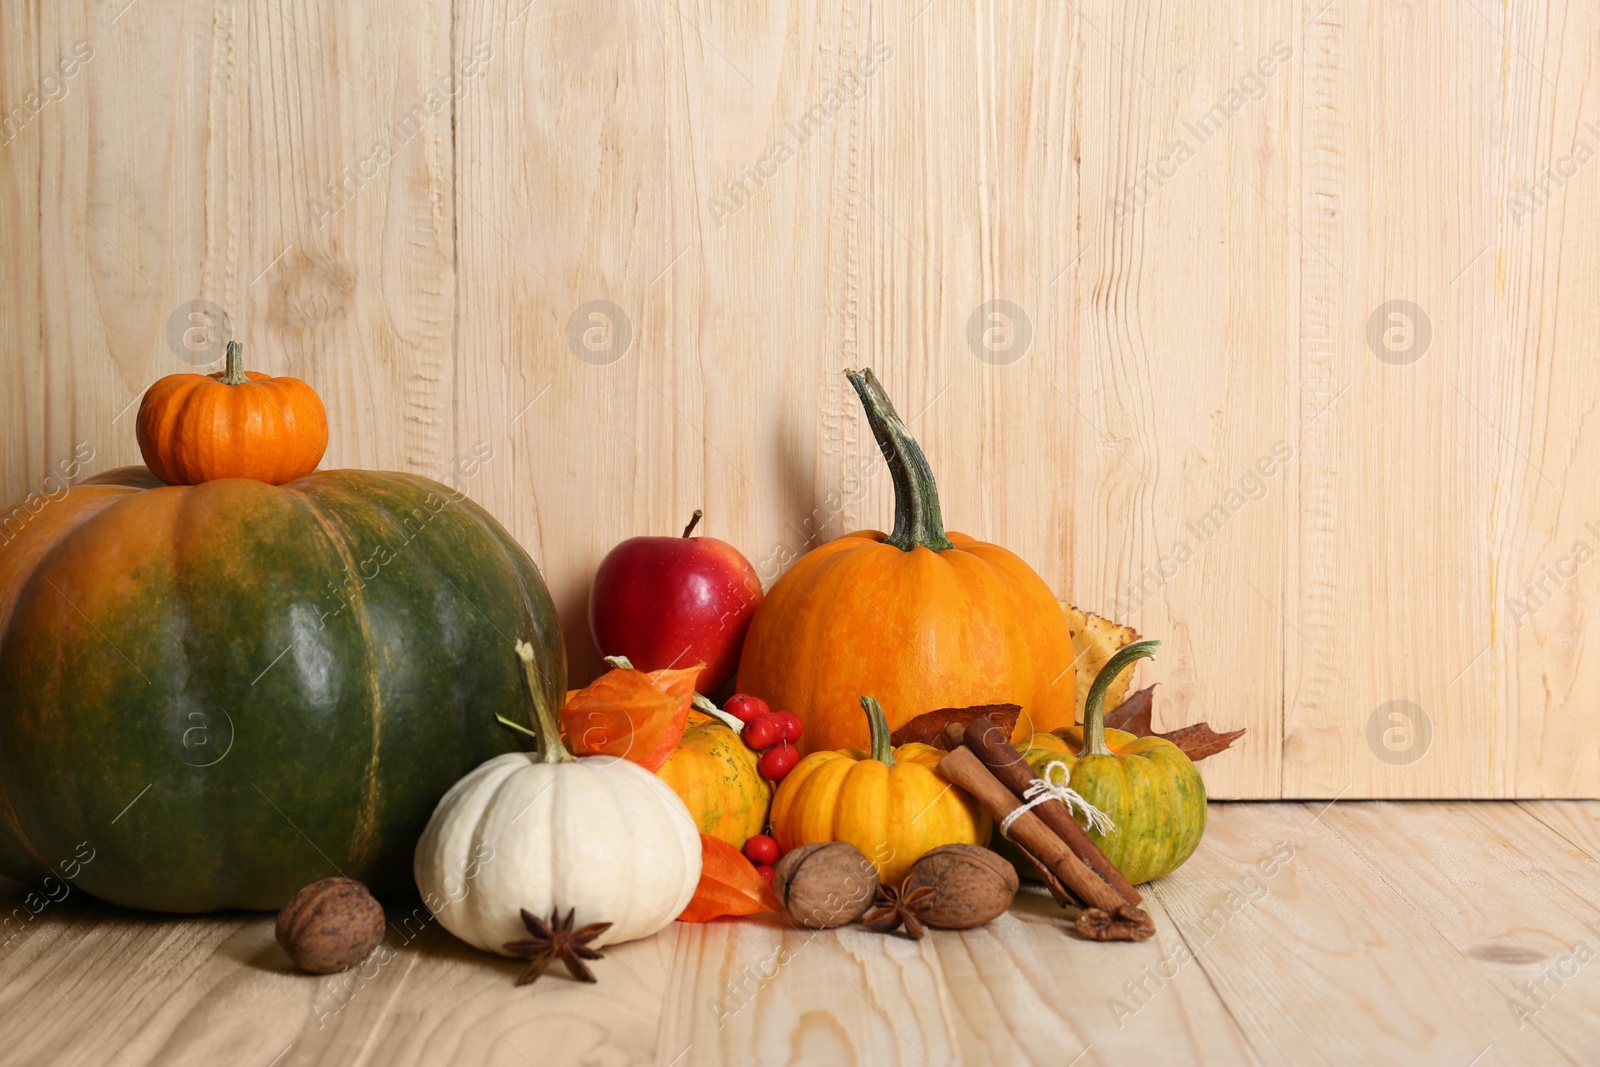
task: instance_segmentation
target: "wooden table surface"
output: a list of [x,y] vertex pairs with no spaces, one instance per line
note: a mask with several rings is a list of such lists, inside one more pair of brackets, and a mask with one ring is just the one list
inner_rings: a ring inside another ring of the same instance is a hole
[[[1002,919],[969,933],[933,932],[921,943],[853,928],[812,935],[771,918],[671,926],[657,937],[607,950],[592,987],[556,975],[517,989],[518,964],[476,953],[428,922],[420,931],[392,908],[390,938],[364,969],[325,979],[297,974],[274,943],[271,916],[236,912],[182,920],[117,909],[74,893],[17,925],[0,954],[0,1060],[9,1064],[402,1065],[425,1064],[1075,1064],[1440,1064],[1446,1067],[1594,1063],[1600,1035],[1600,802],[1446,803],[1214,804],[1204,845],[1179,873],[1148,888],[1159,936],[1141,945],[1078,941],[1042,891],[1025,892]],[[27,887],[3,882],[4,906],[22,908]]]

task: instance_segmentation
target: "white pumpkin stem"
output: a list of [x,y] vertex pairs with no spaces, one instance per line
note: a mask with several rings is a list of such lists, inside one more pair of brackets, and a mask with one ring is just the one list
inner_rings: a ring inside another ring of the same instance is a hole
[[515,643],[515,651],[522,661],[524,678],[533,706],[532,718],[539,747],[540,762],[548,764],[568,763],[577,761],[563,743],[555,713],[544,696],[538,667],[533,647],[528,643],[519,639]]

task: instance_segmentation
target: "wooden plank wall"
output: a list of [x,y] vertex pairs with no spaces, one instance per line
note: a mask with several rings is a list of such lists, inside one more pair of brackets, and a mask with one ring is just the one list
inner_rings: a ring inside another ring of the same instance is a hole
[[1276,5],[1105,0],[581,3],[571,0],[29,1],[0,10],[0,378],[6,397],[0,487],[8,501],[51,491],[61,472],[137,461],[129,410],[149,380],[211,357],[223,316],[258,368],[315,382],[334,419],[328,463],[453,475],[531,550],[563,610],[576,674],[594,669],[582,611],[592,566],[621,537],[678,529],[696,506],[771,579],[799,552],[846,529],[888,522],[890,499],[841,368],[874,365],[932,458],[952,527],[1010,545],[1066,599],[1162,638],[1157,726],[1201,719],[1251,730],[1244,745],[1203,765],[1216,797],[1593,796],[1600,792],[1600,658],[1592,616],[1600,586],[1600,362],[1596,358],[1600,114],[1593,5],[1322,0]]

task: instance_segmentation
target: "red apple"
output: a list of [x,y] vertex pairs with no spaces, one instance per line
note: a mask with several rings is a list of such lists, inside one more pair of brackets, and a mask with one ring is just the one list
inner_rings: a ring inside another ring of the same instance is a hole
[[713,694],[735,673],[749,622],[763,598],[759,577],[750,562],[733,546],[716,538],[689,536],[702,514],[698,509],[681,537],[641,536],[624,541],[607,553],[596,574],[588,601],[591,636],[602,656],[626,656],[638,670],[677,668],[705,662],[695,688],[702,693]]

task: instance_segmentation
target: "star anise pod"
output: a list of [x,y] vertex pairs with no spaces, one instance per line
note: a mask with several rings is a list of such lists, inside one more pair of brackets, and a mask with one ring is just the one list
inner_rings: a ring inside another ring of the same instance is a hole
[[886,933],[893,931],[903,923],[909,936],[919,940],[924,936],[925,928],[920,919],[920,914],[928,905],[930,897],[938,890],[934,885],[921,885],[904,894],[894,886],[880,886],[872,908],[861,920],[862,924],[877,932]]
[[1154,935],[1155,927],[1152,919],[1143,909],[1123,904],[1110,913],[1098,908],[1088,908],[1081,911],[1075,922],[1076,933],[1087,939],[1101,941],[1143,941]]
[[504,948],[513,955],[530,960],[529,965],[515,983],[519,986],[534,982],[543,974],[553,960],[560,959],[574,978],[591,984],[597,980],[582,960],[601,960],[601,953],[587,944],[610,928],[611,923],[592,923],[574,931],[574,909],[570,909],[563,920],[558,909],[553,910],[549,925],[525,909],[520,909],[521,918],[530,934],[529,939],[505,943]]

